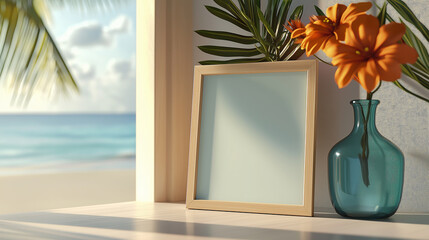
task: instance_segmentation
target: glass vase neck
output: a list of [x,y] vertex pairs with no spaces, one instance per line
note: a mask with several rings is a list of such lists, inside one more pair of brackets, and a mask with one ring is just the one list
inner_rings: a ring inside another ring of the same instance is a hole
[[349,103],[353,106],[354,112],[354,126],[353,131],[364,131],[365,127],[368,131],[369,132],[378,133],[375,123],[375,117],[376,109],[378,105],[380,102],[379,100],[353,100]]

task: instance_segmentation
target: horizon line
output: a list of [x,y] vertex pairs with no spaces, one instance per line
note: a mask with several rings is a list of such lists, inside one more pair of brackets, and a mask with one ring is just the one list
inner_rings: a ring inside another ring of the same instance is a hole
[[136,114],[136,112],[0,112],[0,115],[65,115],[82,114],[101,115],[112,114],[110,115],[119,114]]

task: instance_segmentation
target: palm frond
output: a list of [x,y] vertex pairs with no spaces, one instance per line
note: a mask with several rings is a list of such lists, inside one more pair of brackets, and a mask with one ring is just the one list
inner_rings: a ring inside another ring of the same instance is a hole
[[377,17],[380,23],[380,25],[384,25],[386,21],[387,7],[387,2],[384,2],[383,6],[380,9],[380,11]]
[[226,32],[222,31],[214,31],[202,30],[198,30],[195,32],[202,36],[209,38],[223,40],[227,40],[238,43],[245,44],[254,44],[258,42],[251,36],[245,36],[233,33]]
[[7,0],[0,2],[0,81],[6,83],[9,88],[13,90],[12,103],[19,105],[26,105],[31,98],[35,90],[40,90],[47,93],[61,92],[66,93],[70,90],[78,91],[77,85],[48,30],[32,5],[24,4],[18,1]]
[[406,3],[401,0],[387,0],[390,5],[400,14],[400,16],[408,22],[415,26],[417,30],[419,30],[421,34],[425,37],[426,41],[429,41],[429,30],[416,16]]
[[[238,56],[247,58],[230,59],[225,61],[211,60],[199,62],[201,64],[218,64],[235,63],[267,61],[274,61],[293,60],[298,58],[304,53],[290,36],[290,32],[284,29],[283,25],[286,23],[286,19],[300,19],[303,11],[303,6],[299,6],[295,8],[288,18],[288,13],[293,0],[268,0],[265,12],[261,12],[261,5],[260,0],[238,0],[238,6],[231,0],[213,0],[219,8],[211,6],[206,6],[207,10],[214,15],[241,28],[249,34],[243,35],[223,31],[203,30],[197,30],[196,33],[204,37],[218,40],[222,40],[242,44],[254,44],[254,48],[234,48],[223,46],[199,46],[200,50],[211,55],[227,57]],[[255,56],[257,58],[250,58]]]
[[[405,33],[402,39],[406,44],[416,49],[418,56],[416,63],[412,64],[402,65],[402,72],[421,86],[429,91],[429,53],[425,45],[407,25],[402,19],[398,20],[405,25],[406,29]],[[417,18],[410,8],[401,0],[388,0],[388,2],[399,14],[403,18],[420,31],[427,41],[429,38],[429,32],[422,22],[417,19]],[[387,5],[385,3],[383,7],[377,6],[380,10],[379,19],[391,22],[395,22],[395,21],[386,10]],[[403,85],[397,81],[393,83],[401,89],[406,92],[424,101],[429,102],[429,97],[425,96],[421,96],[408,89]]]
[[224,47],[216,46],[206,45],[204,46],[199,46],[198,48],[202,51],[212,55],[227,57],[236,56],[245,57],[249,57],[258,55],[261,53],[255,48],[242,48]]
[[200,62],[202,65],[206,65],[223,64],[227,64],[242,63],[257,62],[261,62],[265,59],[263,58],[244,58],[240,59],[236,59],[223,61],[219,60],[214,60],[202,61]]
[[321,16],[325,16],[325,14],[318,6],[314,5],[315,10],[318,15]]

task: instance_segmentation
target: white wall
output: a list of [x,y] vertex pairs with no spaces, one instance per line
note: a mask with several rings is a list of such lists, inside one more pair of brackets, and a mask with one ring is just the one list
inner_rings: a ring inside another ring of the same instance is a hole
[[[377,115],[377,122],[380,132],[394,142],[403,150],[406,160],[405,181],[403,199],[399,211],[406,212],[429,212],[429,154],[429,105],[407,95],[390,84],[384,84],[383,88],[374,97],[382,100]],[[353,112],[349,102],[360,97],[362,91],[358,84],[354,83],[343,89],[339,90],[334,81],[335,68],[321,63],[319,69],[318,107],[317,120],[315,199],[315,211],[332,210],[329,195],[327,169],[327,156],[331,147],[350,132],[353,122]],[[225,31],[240,32],[235,26],[213,16],[205,9],[204,5],[214,5],[213,0],[194,0],[194,29],[220,30]],[[203,60],[215,59],[216,58],[200,51],[196,46],[203,45],[217,45],[221,43],[228,47],[232,45],[228,42],[222,42],[201,37],[194,33],[194,63]],[[293,5],[304,4],[304,13],[303,20],[306,24],[310,15],[315,14],[313,5],[317,4],[323,10],[337,2],[332,0],[311,0],[301,1],[295,0]],[[408,1],[414,9],[421,10],[419,15],[423,17],[424,3],[419,0]],[[429,16],[423,19],[429,24]],[[262,0],[263,7],[267,1]],[[341,1],[347,4],[351,1]]]
[[[429,212],[429,104],[410,95],[402,91],[392,84],[387,83],[383,85],[379,92],[374,96],[382,102],[378,110],[377,124],[381,133],[390,140],[399,146],[405,156],[405,176],[403,196],[399,211],[406,212]],[[429,27],[428,3],[427,1],[415,0],[404,0],[408,5],[425,25]],[[429,90],[420,91],[419,93],[429,98]],[[404,84],[413,82],[403,76]],[[422,36],[420,39],[424,41],[424,45],[429,49],[429,45]],[[399,15],[391,13],[395,17]],[[377,1],[379,5],[382,1]],[[413,31],[417,34],[419,32]]]

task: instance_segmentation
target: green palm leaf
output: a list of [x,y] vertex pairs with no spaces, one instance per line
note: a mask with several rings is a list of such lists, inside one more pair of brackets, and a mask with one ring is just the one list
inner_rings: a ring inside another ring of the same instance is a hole
[[[229,41],[242,44],[255,44],[254,48],[236,48],[220,46],[199,46],[199,49],[206,53],[217,56],[230,57],[250,57],[262,54],[262,58],[245,58],[222,60],[215,60],[201,61],[200,64],[223,64],[262,61],[279,61],[296,59],[304,53],[294,42],[290,37],[290,33],[283,28],[288,17],[288,13],[293,0],[268,0],[264,14],[261,10],[261,5],[260,0],[238,0],[238,6],[231,0],[213,0],[221,9],[210,6],[206,6],[207,10],[214,15],[235,25],[248,32],[247,36],[223,31],[197,30],[196,33],[207,38]],[[289,19],[300,19],[303,11],[303,6],[297,6],[289,17]]]
[[220,60],[215,60],[201,61],[199,62],[201,65],[205,65],[222,64],[227,64],[242,63],[257,62],[261,62],[265,59],[263,58],[243,58],[239,59],[227,60],[224,61]]
[[214,0],[214,2],[231,13],[234,16],[244,22],[246,22],[247,18],[246,20],[247,15],[241,11],[240,10],[235,4],[235,3],[230,0]]
[[268,22],[265,18],[262,12],[258,7],[257,10],[257,11],[259,19],[260,19],[264,26],[266,30],[271,36],[273,38],[275,38],[275,35],[274,30],[273,30]]
[[267,19],[269,22],[269,24],[274,26],[278,21],[279,19],[279,11],[277,10],[281,10],[279,8],[281,0],[269,0],[268,4],[272,7],[269,9],[273,12],[269,14],[270,18],[267,17]]
[[408,89],[404,86],[397,80],[398,81],[393,82],[397,87],[410,94],[413,95],[413,96],[418,98],[429,103],[429,100],[417,94],[416,94]]
[[114,6],[127,1],[113,0],[5,0],[0,2],[0,81],[6,82],[8,86],[12,89],[12,103],[19,105],[26,105],[30,100],[34,92],[38,90],[47,94],[58,93],[62,93],[66,94],[70,91],[79,92],[78,87],[54,40],[45,25],[44,21],[49,20],[51,6],[61,8],[67,6],[85,11],[89,11],[97,9],[102,11],[114,9]]
[[205,6],[208,11],[214,15],[235,25],[246,31],[249,31],[249,29],[246,25],[246,24],[241,21],[241,20],[226,12],[218,8],[210,6]]
[[286,21],[288,12],[290,8],[290,6],[292,2],[292,0],[283,0],[280,8],[279,11],[278,15],[280,16],[279,21],[277,21],[275,31],[276,35],[278,35],[281,30],[282,28],[283,30],[283,25]]
[[1,37],[0,72],[0,81],[7,81],[8,85],[12,86],[13,92],[12,102],[18,105],[23,105],[28,103],[34,91],[38,89],[44,92],[53,92],[58,89],[61,92],[67,92],[67,90],[78,90],[77,85],[72,76],[55,43],[40,17],[32,6],[25,5],[23,2],[7,1],[0,2]]
[[256,49],[254,48],[250,49],[236,48],[230,47],[212,46],[209,45],[205,46],[199,46],[198,48],[202,51],[206,53],[218,56],[228,57],[237,56],[242,56],[247,57],[259,55],[261,53]]
[[380,23],[380,25],[384,25],[386,21],[387,7],[387,2],[385,2],[381,8],[379,13],[377,17]]
[[303,12],[303,5],[299,5],[301,6],[297,6],[292,13],[289,19],[289,20],[296,19],[301,19]]
[[314,6],[316,13],[320,16],[325,16],[325,14],[319,7],[315,6]]
[[209,38],[222,40],[226,40],[238,43],[245,44],[254,44],[258,42],[251,36],[245,36],[237,34],[221,31],[198,30],[197,30],[195,32],[202,36]]
[[406,3],[401,0],[387,0],[392,7],[407,21],[416,27],[421,33],[425,38],[428,42],[429,40],[429,29],[419,20],[408,6]]
[[421,68],[422,70],[427,71],[428,71],[429,74],[429,55],[428,51],[424,45],[417,36],[413,33],[409,27],[404,24],[406,27],[406,31],[403,38],[404,42],[409,45],[416,49],[417,52],[419,56],[418,59],[417,63]]
[[[400,19],[400,22],[406,26],[406,31],[402,39],[408,45],[412,47],[416,50],[418,54],[418,58],[416,63],[407,65],[402,65],[402,72],[406,75],[411,79],[415,81],[423,87],[429,90],[429,54],[427,49],[420,39],[416,36],[410,28]],[[417,28],[428,41],[429,38],[429,32],[427,28],[420,22],[412,11],[403,1],[399,0],[388,0],[388,1],[400,15],[402,17]],[[419,95],[415,93],[408,89],[397,81],[393,83],[401,89],[406,92],[414,96],[427,102],[429,102],[429,98]],[[380,15],[384,14],[385,19],[391,22],[395,22],[394,19],[386,12],[384,4],[382,8],[378,6],[380,10]]]

